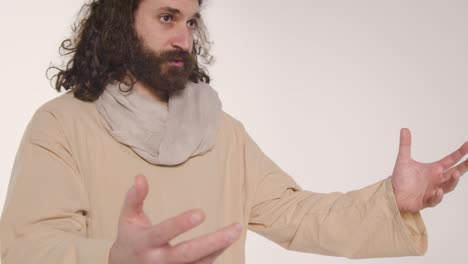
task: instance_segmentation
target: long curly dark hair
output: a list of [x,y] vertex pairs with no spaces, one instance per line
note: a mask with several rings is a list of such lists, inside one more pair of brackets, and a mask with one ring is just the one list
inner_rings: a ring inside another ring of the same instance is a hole
[[[61,55],[71,57],[62,69],[56,66],[50,66],[47,71],[54,70],[59,71],[49,78],[56,90],[60,92],[62,88],[66,90],[72,89],[75,97],[84,101],[96,101],[107,85],[114,81],[123,82],[132,86],[135,80],[128,83],[131,71],[130,66],[127,62],[131,61],[133,43],[137,36],[134,27],[134,15],[139,5],[142,0],[94,0],[84,5],[79,14],[83,18],[74,25],[73,30],[74,36],[65,40],[61,43],[59,51]],[[198,83],[200,81],[210,83],[210,78],[205,68],[199,63],[198,58],[202,59],[202,64],[209,65],[214,61],[209,52],[211,43],[208,41],[207,32],[202,20],[200,20],[194,35],[192,54],[196,64],[188,80]],[[200,7],[204,0],[198,0]]]

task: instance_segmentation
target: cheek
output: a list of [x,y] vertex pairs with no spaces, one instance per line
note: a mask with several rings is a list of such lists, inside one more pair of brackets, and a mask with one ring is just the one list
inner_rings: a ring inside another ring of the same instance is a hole
[[152,32],[148,34],[145,42],[146,47],[150,49],[155,52],[159,52],[167,49],[168,43],[169,43],[168,40],[165,39],[160,37],[162,35],[155,32]]
[[135,22],[135,29],[138,35],[143,42],[146,48],[148,48],[154,51],[159,51],[165,49],[165,45],[167,47],[168,39],[163,37],[168,35],[164,33],[160,26],[153,21],[144,20],[140,20]]
[[193,40],[192,42],[192,46],[191,44],[188,50],[189,53],[191,54],[193,50],[194,45],[193,47]]

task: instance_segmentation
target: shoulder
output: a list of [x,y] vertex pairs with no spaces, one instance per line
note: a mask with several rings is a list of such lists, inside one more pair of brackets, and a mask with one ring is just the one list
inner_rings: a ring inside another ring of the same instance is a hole
[[241,148],[242,150],[246,142],[247,134],[242,123],[234,117],[226,112],[222,111],[221,114],[221,119],[219,131],[218,136],[218,144],[222,145],[225,144],[229,144],[225,146],[231,149],[235,148],[236,149]]
[[36,110],[29,123],[25,135],[35,138],[49,138],[52,136],[56,137],[60,134],[66,134],[74,130],[78,127],[86,126],[86,124],[100,124],[97,111],[93,102],[85,102],[75,98],[72,92],[67,92],[45,103]]
[[88,113],[92,113],[95,109],[94,103],[90,102],[85,102],[78,99],[74,97],[73,93],[70,91],[57,97],[47,102],[40,107],[35,113],[47,112],[57,116],[64,115],[82,115]]
[[245,131],[244,125],[237,119],[231,115],[224,111],[222,111],[221,116],[221,124],[222,128],[233,131],[233,132],[238,133],[244,133]]

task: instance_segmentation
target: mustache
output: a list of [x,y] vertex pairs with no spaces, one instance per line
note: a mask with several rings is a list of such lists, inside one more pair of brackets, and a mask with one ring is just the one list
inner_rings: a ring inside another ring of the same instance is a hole
[[181,60],[185,62],[186,63],[193,62],[194,59],[191,53],[187,52],[183,50],[167,50],[169,51],[164,51],[159,54],[158,56],[162,61],[166,61]]

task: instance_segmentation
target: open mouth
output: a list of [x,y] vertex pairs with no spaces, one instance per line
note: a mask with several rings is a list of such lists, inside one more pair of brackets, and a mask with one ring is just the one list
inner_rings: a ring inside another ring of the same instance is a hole
[[174,59],[176,60],[172,60],[168,61],[169,65],[173,66],[182,67],[184,66],[184,61],[179,59]]

